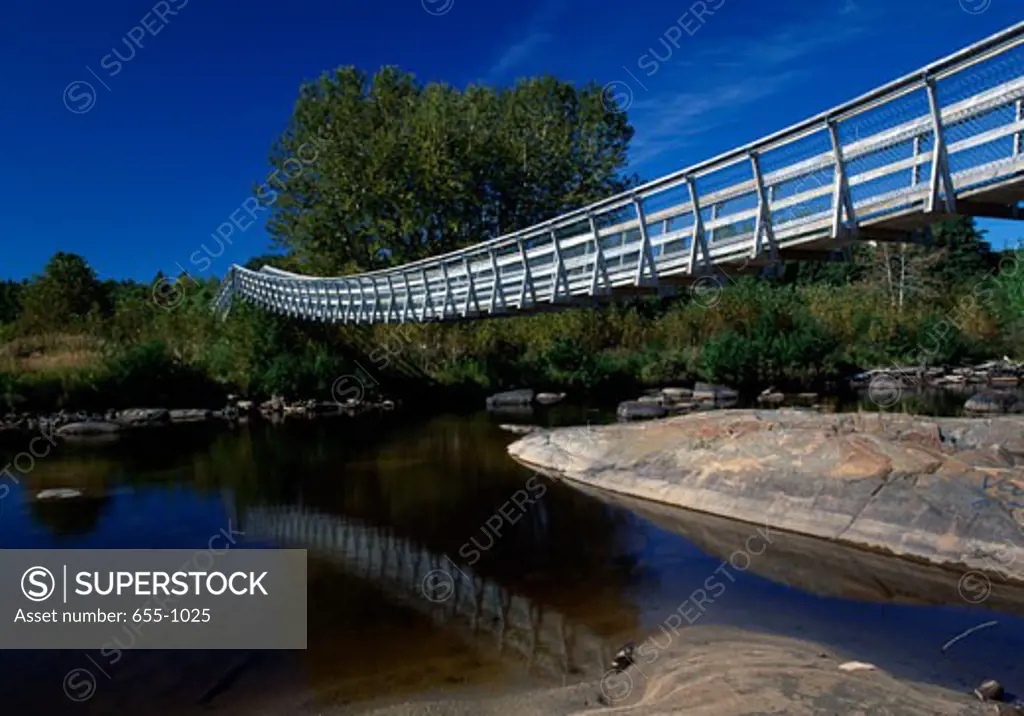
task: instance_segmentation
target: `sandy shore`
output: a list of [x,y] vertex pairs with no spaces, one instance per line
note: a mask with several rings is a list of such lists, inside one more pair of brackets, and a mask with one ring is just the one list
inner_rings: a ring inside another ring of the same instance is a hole
[[996,704],[980,704],[974,697],[934,686],[900,681],[880,670],[845,672],[838,667],[850,659],[813,643],[784,637],[755,634],[727,627],[699,626],[668,635],[660,631],[648,637],[634,667],[575,685],[494,696],[469,695],[373,708],[355,707],[326,714],[372,714],[376,716],[562,716],[591,713],[628,713],[648,715],[685,713],[689,716],[735,716],[761,714],[821,714],[937,716],[998,713]]

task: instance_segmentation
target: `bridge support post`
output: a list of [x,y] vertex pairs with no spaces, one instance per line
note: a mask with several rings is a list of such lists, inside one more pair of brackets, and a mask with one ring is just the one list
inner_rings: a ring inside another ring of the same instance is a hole
[[778,261],[778,250],[773,227],[770,202],[765,190],[759,159],[759,155],[755,152],[751,152],[750,157],[758,198],[758,212],[755,223],[754,244],[751,254],[751,259],[757,259],[763,252],[763,238],[767,239],[769,247],[769,253],[770,259],[773,264]]
[[556,270],[553,279],[551,302],[555,303],[559,296],[558,287],[560,282],[563,286],[566,297],[571,294],[567,276],[565,272],[563,259],[560,246],[559,239],[554,228],[550,232],[554,253]]
[[640,286],[643,281],[645,265],[651,282],[657,284],[658,277],[653,258],[643,205],[642,198],[634,197],[633,202],[636,211],[641,240],[641,244],[636,273],[634,277],[634,285]]
[[451,305],[453,314],[457,317],[458,312],[452,299],[451,282],[449,273],[446,262],[442,261],[440,265],[444,282],[444,289],[441,319],[444,320],[447,316],[449,304]]
[[691,207],[694,219],[689,259],[689,275],[695,275],[697,267],[697,252],[699,246],[705,266],[711,266],[711,259],[708,248],[702,216],[700,203],[695,181],[693,177],[687,176],[686,181],[690,195]]
[[600,235],[596,220],[592,213],[588,213],[588,222],[594,238],[595,253],[594,258],[594,264],[591,278],[590,293],[592,296],[596,296],[598,292],[598,280],[599,274],[603,279],[605,291],[610,291],[611,287],[607,268],[604,262],[603,250],[600,241]]
[[475,289],[475,284],[473,279],[469,257],[465,256],[463,259],[463,265],[467,279],[467,294],[463,314],[467,318],[469,315],[471,300],[477,313],[481,312]]
[[437,310],[433,303],[433,299],[427,274],[425,267],[420,269],[420,275],[423,286],[424,296],[424,307],[421,313],[421,320],[425,320],[427,307],[429,309],[433,318],[437,319]]
[[408,322],[408,318],[411,312],[415,320],[417,318],[415,312],[412,306],[412,294],[407,273],[403,272],[402,276],[404,287],[404,293],[405,299],[402,313],[401,322]]
[[525,305],[525,298],[527,290],[529,290],[532,304],[536,304],[536,290],[533,282],[523,238],[519,237],[517,241],[518,249],[523,269],[523,277],[519,300],[519,308],[522,309]]
[[[1018,132],[1014,134],[1013,155],[1016,158],[1020,156],[1022,152],[1022,144],[1024,144],[1024,132]],[[1024,99],[1017,99],[1015,105],[1016,109],[1015,116],[1017,122],[1024,120]]]
[[[833,198],[832,239],[838,239],[842,235],[844,239],[852,233],[856,233],[858,226],[848,182],[843,153],[837,125],[833,119],[826,120],[833,151],[835,165],[834,178]],[[846,215],[846,225],[842,220],[843,210]]]
[[507,308],[503,285],[500,279],[500,271],[497,262],[495,249],[493,247],[489,249],[490,261],[493,279],[492,291],[489,309],[490,313],[495,313],[497,302],[500,301],[501,309],[504,310]]
[[393,313],[395,306],[395,289],[391,274],[386,275],[388,287],[388,298],[387,311],[385,319],[385,323],[390,323],[392,318]]
[[372,278],[370,279],[373,290],[373,298],[374,296],[373,308],[370,322],[376,322],[377,317],[379,312],[383,313],[380,308],[380,296],[376,278]]
[[956,201],[953,183],[950,171],[940,110],[938,100],[936,82],[932,77],[926,77],[925,81],[932,120],[934,140],[929,194],[926,204],[926,210],[929,214],[935,211],[938,203],[941,183],[944,194],[945,210],[952,215],[956,210]]

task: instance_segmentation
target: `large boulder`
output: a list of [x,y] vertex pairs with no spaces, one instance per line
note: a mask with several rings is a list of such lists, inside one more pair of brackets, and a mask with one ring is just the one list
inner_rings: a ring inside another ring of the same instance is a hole
[[490,410],[504,408],[529,406],[533,403],[535,395],[533,389],[521,389],[519,390],[507,391],[489,396],[486,400],[486,407]]
[[532,433],[507,448],[514,459],[538,470],[599,489],[946,565],[994,572],[1024,582],[1024,416],[979,419],[953,418],[922,419],[900,414],[835,415],[796,410],[761,411],[739,410],[724,412],[703,412],[645,423],[595,426],[588,441],[574,440],[577,430],[568,428]]

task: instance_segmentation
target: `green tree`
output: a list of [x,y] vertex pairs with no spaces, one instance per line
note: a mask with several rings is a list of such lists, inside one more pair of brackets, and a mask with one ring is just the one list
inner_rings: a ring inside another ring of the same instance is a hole
[[29,332],[42,332],[63,328],[86,316],[93,310],[99,311],[104,295],[104,291],[93,270],[81,256],[71,253],[58,252],[50,259],[41,275],[34,278],[26,287],[22,295],[22,308],[21,323]]
[[463,91],[441,84],[419,84],[412,75],[388,66],[372,76],[347,66],[302,87],[289,127],[272,148],[270,161],[276,172],[255,193],[263,206],[274,205],[267,227],[277,245],[291,252],[312,273],[333,273],[380,268],[461,247],[539,222],[626,188],[635,180],[621,176],[633,131],[622,112],[608,111],[597,86],[579,88],[551,77],[523,80],[508,89],[471,86]]
[[932,226],[932,249],[940,252],[940,256],[930,268],[930,274],[942,285],[948,287],[961,286],[966,283],[975,282],[993,266],[993,257],[990,246],[984,239],[984,231],[977,229],[973,216],[957,216],[938,222]]

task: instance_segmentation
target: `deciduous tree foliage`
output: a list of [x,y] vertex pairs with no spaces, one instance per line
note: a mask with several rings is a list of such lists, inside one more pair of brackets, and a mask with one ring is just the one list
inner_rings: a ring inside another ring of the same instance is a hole
[[104,294],[102,287],[93,270],[81,256],[71,253],[58,252],[50,260],[44,269],[43,274],[28,284],[21,296],[21,320],[29,330],[48,330],[62,327],[84,317],[93,309],[100,310]]
[[[551,77],[522,80],[508,89],[472,86],[462,91],[443,84],[419,84],[412,75],[388,66],[370,78],[357,68],[345,67],[303,86],[288,129],[273,146],[270,161],[278,172],[268,184],[276,193],[268,229],[277,244],[293,253],[309,272],[331,274],[380,268],[448,251],[534,224],[625,189],[635,180],[622,175],[633,130],[622,113],[605,105],[599,86],[578,87]],[[315,147],[317,157],[297,172],[294,157],[310,157]],[[266,191],[257,193],[266,204]]]

